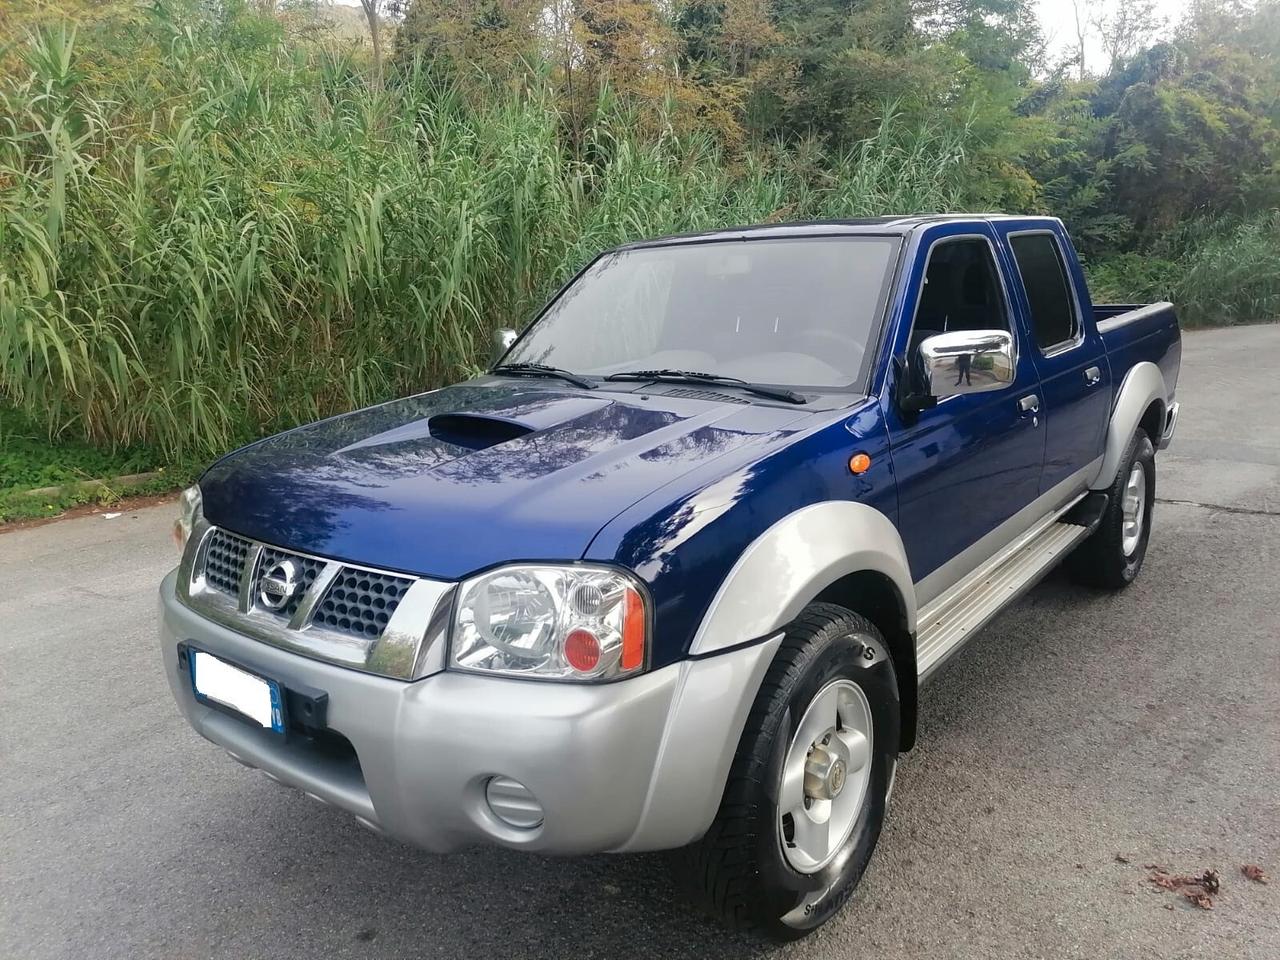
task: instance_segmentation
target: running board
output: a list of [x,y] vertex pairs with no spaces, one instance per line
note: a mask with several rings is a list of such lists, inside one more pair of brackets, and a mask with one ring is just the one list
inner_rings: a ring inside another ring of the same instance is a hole
[[924,681],[984,625],[1033,586],[1078,543],[1091,533],[1091,527],[1058,519],[1064,512],[1047,517],[1016,541],[925,607],[918,616],[917,669],[920,682]]

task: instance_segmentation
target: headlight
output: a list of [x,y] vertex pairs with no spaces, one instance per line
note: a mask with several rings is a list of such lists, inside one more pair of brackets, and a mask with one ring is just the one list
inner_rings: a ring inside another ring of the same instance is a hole
[[202,495],[198,485],[193,485],[182,492],[179,499],[179,515],[174,524],[172,535],[177,548],[182,551],[185,547],[194,526],[201,516],[202,510]]
[[460,591],[451,636],[450,666],[455,669],[555,680],[610,680],[641,671],[646,663],[648,617],[644,595],[638,584],[621,571],[601,567],[520,565],[499,569],[464,582]]

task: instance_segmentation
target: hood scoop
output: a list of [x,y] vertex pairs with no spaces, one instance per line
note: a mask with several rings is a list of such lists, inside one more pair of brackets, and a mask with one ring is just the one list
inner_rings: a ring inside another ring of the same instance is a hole
[[429,418],[428,429],[433,438],[447,444],[471,450],[482,450],[517,439],[533,432],[535,427],[510,419],[475,414],[451,413],[435,415]]
[[[447,460],[459,450],[479,451],[520,438],[528,434],[562,425],[611,405],[609,400],[526,391],[518,394],[500,394],[495,391],[482,391],[480,397],[465,396],[466,388],[448,389],[388,404],[339,419],[350,431],[369,429],[369,435],[336,449],[333,453],[350,457],[385,456],[385,451],[393,449],[427,451],[433,448]],[[458,412],[459,400],[474,408],[465,412]],[[379,423],[380,417],[401,422]],[[453,409],[439,411],[446,404]]]

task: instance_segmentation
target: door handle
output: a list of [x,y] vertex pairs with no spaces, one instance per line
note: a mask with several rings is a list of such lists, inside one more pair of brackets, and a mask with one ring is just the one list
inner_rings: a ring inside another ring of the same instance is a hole
[[1084,370],[1084,378],[1087,386],[1095,386],[1101,381],[1101,370],[1097,365]]
[[1018,402],[1018,406],[1023,419],[1030,418],[1034,427],[1038,427],[1038,414],[1040,407],[1040,397],[1034,393],[1020,398]]

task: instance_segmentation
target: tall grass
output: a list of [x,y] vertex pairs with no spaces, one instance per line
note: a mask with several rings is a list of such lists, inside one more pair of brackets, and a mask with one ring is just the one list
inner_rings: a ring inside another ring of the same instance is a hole
[[1125,254],[1094,265],[1089,272],[1095,301],[1139,302],[1169,299],[1177,306],[1181,323],[1186,327],[1220,326],[1280,319],[1280,210],[1271,210],[1241,221],[1192,221],[1167,240],[1156,256]]
[[1236,224],[1218,225],[1189,253],[1175,288],[1175,295],[1186,323],[1191,326],[1224,325],[1270,320],[1280,317],[1280,210],[1274,210]]
[[207,456],[262,432],[440,384],[478,369],[494,327],[519,325],[566,276],[607,245],[649,235],[766,220],[958,208],[967,132],[905,129],[889,110],[878,134],[841,158],[824,157],[814,146],[727,159],[707,137],[645,136],[626,108],[607,97],[581,153],[564,149],[561,118],[544,92],[499,93],[480,105],[412,68],[376,94],[343,55],[285,43],[266,21],[231,24],[199,15],[198,8],[159,5],[149,20],[120,40],[107,68],[69,27],[44,30],[24,43],[25,70],[0,81],[0,397],[56,433],[65,431],[107,444],[150,443],[175,456]]

